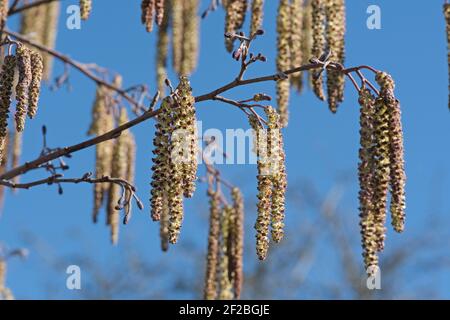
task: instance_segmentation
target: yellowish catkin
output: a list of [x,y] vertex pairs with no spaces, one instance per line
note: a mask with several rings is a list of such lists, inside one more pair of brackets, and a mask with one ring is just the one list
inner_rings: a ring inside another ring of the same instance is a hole
[[180,132],[176,132],[183,143],[181,146],[182,150],[177,150],[177,153],[181,151],[183,159],[181,165],[182,169],[182,173],[184,196],[188,198],[192,197],[196,189],[197,171],[198,164],[197,160],[198,154],[198,138],[195,105],[195,99],[192,94],[192,88],[187,77],[180,77],[180,82],[175,92],[177,96],[178,106],[175,110],[175,115],[179,121]]
[[165,191],[162,197],[162,207],[160,221],[160,232],[161,248],[164,252],[168,251],[169,247],[169,230],[170,210],[168,200],[168,193],[169,192]]
[[11,100],[12,91],[14,79],[14,75],[16,64],[16,60],[15,56],[9,55],[5,57],[4,62],[2,66],[0,77],[1,81],[0,92],[0,158],[4,157],[6,153],[4,153],[7,135],[8,135],[7,127],[8,123],[9,111]]
[[[126,163],[126,171],[125,178],[130,184],[134,185],[135,175],[136,148],[136,144],[134,136],[131,132],[126,132],[126,154],[127,158]],[[124,206],[125,215],[124,220],[124,224],[128,223],[131,217],[131,196],[132,196],[131,191],[127,188],[125,191],[125,199],[129,200],[130,202],[126,203]]]
[[375,164],[374,187],[374,195],[373,199],[375,219],[376,237],[377,247],[378,251],[382,251],[384,247],[384,242],[386,230],[385,226],[386,214],[386,206],[390,175],[390,159],[389,148],[390,144],[389,131],[389,114],[387,106],[382,97],[377,97],[375,104],[375,129],[374,131],[376,142],[374,149]]
[[[312,40],[313,38],[312,53],[313,57],[318,58],[322,56],[325,51],[326,47],[325,29],[326,19],[324,7],[324,0],[311,0],[312,31]],[[313,90],[317,97],[321,100],[325,101],[325,96],[323,86],[323,72],[315,71],[317,72],[313,72],[312,85],[313,83]]]
[[[108,221],[111,231],[111,240],[112,244],[117,244],[119,233],[119,226],[120,214],[118,206],[120,197],[121,187],[115,183],[110,183],[109,188],[107,211]],[[125,131],[115,140],[112,157],[112,162],[111,177],[114,178],[126,179],[127,171],[127,132]],[[119,125],[121,125],[128,122],[127,110],[123,107],[120,112]]]
[[[302,30],[302,54],[304,61],[308,61],[312,56],[312,47],[313,43],[312,32],[312,11],[311,0],[305,0],[304,7],[303,21]],[[313,72],[308,72],[308,81],[309,87],[313,87],[312,81],[313,79]]]
[[404,229],[406,203],[405,198],[405,186],[406,176],[404,166],[403,129],[402,131],[400,104],[394,94],[395,85],[391,76],[384,72],[379,72],[376,76],[376,80],[380,87],[380,94],[387,106],[389,115],[389,141],[390,163],[390,180],[391,202],[390,201],[391,222],[393,227],[396,232],[402,232]]
[[153,164],[152,169],[153,172],[151,186],[152,186],[150,203],[152,220],[156,221],[160,220],[163,207],[163,197],[168,190],[168,185],[166,191],[166,186],[168,183],[168,176],[170,169],[170,137],[172,104],[171,97],[166,97],[162,102],[160,108],[160,112],[156,118],[156,127],[155,136],[153,140],[154,149],[152,152],[154,156],[152,159]]
[[7,265],[5,260],[4,259],[0,259],[0,300],[14,300],[14,297],[10,289],[6,287],[6,279]]
[[363,257],[366,270],[372,266],[378,267],[378,264],[376,226],[373,198],[374,194],[374,172],[375,166],[374,149],[375,139],[374,135],[375,99],[367,88],[362,88],[359,94],[360,114],[360,142],[359,157],[360,161],[358,166],[360,190],[359,191],[359,208],[361,240],[363,251]]
[[92,10],[92,0],[80,0],[79,2],[80,12],[80,16],[82,20],[88,20]]
[[[58,24],[60,11],[60,1],[54,1],[42,6],[45,8],[45,17],[44,22],[42,33],[41,43],[48,48],[51,49],[55,48],[57,33]],[[43,78],[46,80],[49,80],[52,72],[53,64],[53,55],[47,54],[43,54],[44,62],[44,74]]]
[[181,44],[183,43],[184,25],[184,18],[183,13],[184,11],[183,0],[171,0],[171,8],[172,30],[172,62],[174,70],[179,74],[181,73],[181,66],[183,58],[183,47]]
[[[1,174],[5,173],[8,167],[9,163],[9,151],[10,149],[9,144],[11,132],[7,132],[7,134],[4,142],[1,156],[0,161],[0,174]],[[0,186],[0,218],[1,216],[5,201],[5,186]]]
[[251,13],[252,13],[251,17],[251,21],[250,34],[251,35],[255,34],[257,30],[261,29],[263,24],[264,8],[264,0],[252,0]]
[[244,236],[244,205],[243,196],[239,188],[235,187],[232,189],[233,211],[234,209],[231,229],[231,242],[232,246],[231,259],[231,267],[233,275],[233,279],[234,295],[236,299],[239,299],[241,294],[243,282],[243,258]]
[[146,28],[147,32],[151,32],[153,29],[153,18],[155,10],[155,0],[142,0],[141,3],[141,19],[142,25],[143,23]]
[[34,50],[31,54],[31,70],[32,76],[31,83],[29,89],[29,103],[27,113],[30,119],[34,118],[37,112],[40,93],[41,82],[43,75],[43,59],[40,53]]
[[449,81],[448,92],[449,90],[448,97],[448,107],[450,111],[450,4],[448,3],[444,3],[443,8],[445,18],[446,22],[447,43],[447,47],[448,53],[447,52],[448,59],[448,65]]
[[[330,60],[339,63],[343,65],[345,57],[345,35],[346,23],[345,0],[330,0],[325,3],[326,20],[327,18],[326,29],[326,35],[328,48],[332,53]],[[345,81],[345,76],[342,72],[335,70],[327,70],[327,98],[330,111],[336,113],[339,103],[343,101],[343,96]]]
[[219,196],[217,192],[208,189],[209,204],[210,208],[209,227],[208,244],[208,248],[206,266],[206,271],[204,293],[204,300],[215,300],[217,296],[218,289],[216,280],[219,249],[220,225],[220,219]]
[[[291,20],[290,45],[291,67],[294,68],[301,66],[304,62],[303,52],[302,48],[303,38],[304,35],[302,30],[303,26],[304,6],[304,0],[293,0],[291,3]],[[292,75],[290,79],[291,81],[291,85],[299,92],[303,89],[303,72],[299,72]]]
[[[169,27],[169,15],[165,14],[161,24],[158,30],[157,51],[156,63],[157,73],[157,81],[158,89],[161,95],[164,96],[166,86],[165,84],[165,80],[167,77],[167,67],[169,44],[169,33],[168,35]],[[168,7],[169,1],[166,1],[166,11],[168,11]]]
[[229,262],[230,264],[228,253],[230,240],[229,242],[230,232],[229,234],[230,229],[231,217],[233,213],[233,208],[230,206],[224,206],[221,219],[221,227],[220,248],[220,256],[218,270],[219,268],[219,294],[218,296],[220,300],[229,300],[233,299],[233,288],[230,279],[229,266],[230,268]]
[[272,239],[277,243],[281,241],[284,235],[285,202],[285,196],[287,185],[287,180],[285,164],[285,156],[283,139],[280,127],[280,117],[273,108],[269,106],[265,110],[268,120],[268,144],[270,152],[271,166],[272,166],[270,176],[273,184],[271,210],[271,231]]
[[16,124],[16,130],[21,133],[24,129],[26,116],[29,102],[29,89],[32,79],[31,56],[31,52],[28,48],[23,45],[19,45],[16,50],[18,70],[19,70],[19,78],[18,83],[16,86],[16,100],[17,100],[15,116]]
[[[278,48],[276,63],[278,72],[282,72],[291,68],[291,54],[290,50],[291,36],[291,7],[288,0],[281,0],[278,7],[277,26],[277,50]],[[278,111],[280,115],[282,127],[287,126],[289,115],[288,107],[289,105],[290,85],[290,81],[287,77],[286,79],[278,80],[276,84],[277,99]]]
[[180,67],[180,75],[185,76],[190,75],[194,71],[197,66],[198,53],[199,39],[199,17],[197,12],[198,8],[199,2],[198,0],[184,0],[183,3],[184,7],[183,12],[183,26],[182,59]]
[[[17,167],[19,164],[22,153],[23,132],[19,132],[15,131],[13,138],[12,145],[12,149],[11,164],[13,168]],[[20,179],[20,176],[17,176],[13,178],[13,183],[18,183]]]
[[258,182],[257,186],[258,190],[257,219],[255,224],[256,236],[256,249],[259,260],[264,260],[267,256],[269,245],[269,231],[271,216],[271,211],[272,205],[271,200],[272,196],[273,184],[271,177],[268,173],[269,168],[267,149],[264,145],[267,141],[267,135],[266,130],[262,129],[256,117],[250,117],[250,123],[255,135],[255,141],[254,143],[258,159],[257,161],[258,171],[257,178]]
[[[246,0],[228,0],[224,5],[226,13],[225,22],[225,33],[235,33],[239,31],[242,27],[244,23],[248,4]],[[225,45],[228,52],[233,52],[233,46],[234,40],[226,37],[225,40]]]
[[155,16],[156,22],[159,27],[163,22],[163,21],[165,14],[165,0],[155,0],[155,12],[156,10]]
[[5,27],[8,16],[8,11],[9,7],[8,4],[8,0],[0,0],[0,28],[2,31],[4,27]]

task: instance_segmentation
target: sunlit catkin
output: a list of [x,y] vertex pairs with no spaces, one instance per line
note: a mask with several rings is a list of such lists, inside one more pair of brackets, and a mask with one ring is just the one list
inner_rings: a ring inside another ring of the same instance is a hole
[[[312,31],[312,11],[311,0],[305,0],[304,7],[303,21],[302,30],[302,54],[304,61],[308,61],[312,56],[312,48],[313,44]],[[313,76],[313,72],[309,70],[308,75],[308,83],[311,88],[313,87],[312,82]]]
[[254,35],[256,31],[262,28],[263,22],[264,8],[264,0],[252,0],[251,11],[251,13],[250,35]]
[[[165,84],[165,80],[167,77],[167,64],[168,56],[169,36],[168,32],[169,26],[169,15],[165,14],[161,24],[158,30],[158,34],[156,58],[156,69],[158,90],[159,90],[162,96],[164,96],[166,86]],[[166,7],[168,7],[169,0],[166,3]]]
[[[291,32],[291,7],[288,0],[281,0],[278,7],[277,26],[277,49],[278,49],[276,62],[277,66],[277,71],[280,72],[288,70],[291,66],[291,54],[290,50]],[[288,110],[290,89],[290,81],[287,77],[286,79],[278,80],[276,84],[277,98],[278,111],[280,115],[282,126],[286,126],[288,122],[289,112]]]
[[[110,183],[108,196],[107,211],[108,222],[111,230],[111,240],[112,244],[117,244],[119,233],[119,219],[120,221],[119,203],[121,188],[117,183]],[[126,179],[127,171],[127,132],[123,132],[115,141],[113,149],[111,171],[111,177],[114,178]],[[122,108],[120,112],[119,125],[121,125],[128,122],[127,112],[125,108]]]
[[[225,22],[225,33],[236,33],[240,29],[241,29],[245,20],[246,13],[248,4],[246,0],[229,0],[224,4],[226,13]],[[234,40],[225,36],[225,44],[226,48],[229,52],[233,52],[233,46]]]
[[386,205],[390,174],[390,157],[389,148],[390,144],[389,131],[389,112],[386,104],[383,98],[377,97],[375,104],[375,126],[374,131],[376,143],[374,149],[375,162],[374,189],[374,195],[373,199],[375,219],[376,239],[378,251],[382,251],[384,247],[384,242],[386,230],[385,226],[386,214]]
[[269,106],[265,110],[268,120],[268,144],[270,152],[271,169],[270,174],[273,186],[271,209],[271,231],[272,239],[277,243],[281,241],[284,235],[285,202],[285,196],[287,185],[287,180],[285,164],[285,156],[283,139],[280,127],[280,117],[273,108]]
[[167,191],[165,191],[162,196],[162,207],[160,217],[160,231],[159,229],[160,234],[161,250],[165,252],[168,251],[169,247],[169,229],[170,210],[168,200],[168,195]]
[[235,298],[239,299],[241,294],[243,282],[243,258],[244,236],[244,203],[243,196],[238,187],[234,187],[231,192],[233,203],[233,210],[234,210],[231,229],[231,244],[232,249],[230,257],[231,257],[231,264],[234,293]]
[[163,21],[165,14],[165,0],[155,0],[155,17],[157,25],[160,26],[163,22]]
[[43,72],[43,60],[41,54],[34,50],[31,54],[31,70],[32,76],[31,83],[29,89],[29,102],[27,114],[28,114],[29,118],[34,118],[37,112],[40,93],[40,89]]
[[[198,142],[196,122],[195,99],[192,94],[192,90],[189,81],[187,77],[180,77],[180,82],[175,92],[177,97],[178,107],[173,110],[177,121],[179,121],[179,130],[174,132],[172,137],[172,141],[177,141],[178,139],[181,143],[175,151],[181,156],[182,179],[184,196],[188,198],[192,197],[196,187],[195,183],[197,179],[197,169],[198,165],[197,161],[198,151]],[[172,158],[175,156],[172,153]]]
[[19,45],[16,50],[18,70],[19,70],[19,78],[18,83],[16,87],[16,100],[17,100],[15,116],[16,124],[16,129],[19,133],[24,130],[25,122],[29,101],[29,89],[32,79],[31,56],[31,51],[26,47],[22,45]]
[[155,1],[157,0],[142,0],[141,3],[141,19],[142,25],[143,23],[146,28],[147,32],[151,32],[153,29],[153,18],[155,10]]
[[375,139],[374,135],[375,99],[368,89],[362,88],[359,95],[360,113],[360,136],[359,163],[358,167],[360,188],[359,193],[359,210],[361,234],[361,241],[363,249],[363,257],[366,270],[371,266],[378,266],[376,225],[373,198],[374,194],[374,174],[375,166],[374,149]]
[[204,293],[204,300],[215,300],[217,297],[217,293],[218,289],[216,280],[219,249],[220,225],[220,205],[219,194],[212,190],[208,190],[209,204],[209,208],[210,212],[209,223],[208,248],[206,266],[206,271]]
[[[291,67],[293,68],[301,66],[303,64],[304,60],[302,48],[303,37],[304,35],[302,31],[303,26],[304,6],[303,7],[304,0],[293,0],[291,3],[291,20],[290,43],[290,49]],[[303,86],[303,72],[299,72],[292,75],[290,79],[291,81],[291,85],[300,92]]]
[[80,8],[80,16],[82,20],[88,20],[92,10],[92,0],[80,0],[79,4]]
[[444,3],[443,9],[446,21],[447,44],[447,48],[448,54],[447,52],[448,60],[448,67],[449,81],[448,92],[449,90],[448,97],[448,107],[450,111],[450,3]]
[[221,232],[220,241],[219,245],[220,249],[219,270],[219,293],[218,298],[221,300],[229,300],[233,299],[233,288],[232,284],[230,280],[230,263],[228,254],[230,241],[230,227],[231,219],[233,212],[233,208],[230,206],[225,206],[222,213],[221,220],[221,226],[220,224]]
[[183,3],[184,7],[183,12],[183,40],[182,45],[183,49],[182,55],[182,59],[180,67],[180,75],[186,76],[191,74],[197,66],[198,53],[199,39],[199,17],[197,12],[198,8],[199,2],[198,0],[184,0]]
[[182,47],[183,39],[184,22],[183,13],[184,11],[183,0],[171,0],[171,9],[172,31],[172,62],[174,70],[179,74],[181,73],[181,66],[183,58],[183,45]]
[[405,185],[406,177],[404,167],[403,129],[402,129],[400,105],[399,101],[395,98],[394,93],[395,84],[391,76],[384,72],[379,72],[375,78],[380,87],[380,94],[387,106],[389,115],[389,141],[390,163],[390,185],[391,197],[390,208],[392,224],[395,231],[402,232],[404,228],[405,216]]
[[4,58],[4,62],[2,66],[0,77],[1,81],[0,90],[0,159],[3,158],[4,154],[6,138],[8,133],[7,131],[9,108],[10,107],[12,91],[14,79],[14,75],[16,64],[16,60],[15,56],[9,55]]
[[271,210],[272,206],[271,201],[273,185],[271,177],[268,173],[269,168],[267,150],[267,132],[259,125],[258,120],[254,117],[250,117],[250,123],[255,135],[255,148],[257,152],[258,160],[257,159],[258,172],[257,179],[258,181],[257,186],[258,192],[257,199],[258,197],[257,210],[257,219],[255,224],[256,236],[256,249],[259,260],[264,260],[267,256],[269,245],[269,230],[271,218]]
[[[126,157],[127,155],[126,163],[126,167],[125,180],[129,182],[130,184],[134,185],[135,175],[136,148],[136,144],[134,136],[131,132],[128,131],[125,133],[126,137]],[[132,194],[130,189],[126,188],[125,191],[125,198],[127,201],[124,206],[125,217],[124,218],[124,224],[128,223],[131,217],[131,198]]]
[[[326,20],[327,18],[326,29],[326,36],[328,49],[332,51],[331,61],[343,64],[345,57],[345,35],[346,23],[345,0],[330,0],[325,3]],[[329,108],[334,114],[337,110],[338,104],[343,101],[343,94],[345,82],[345,75],[341,72],[337,70],[327,70],[327,96]]]
[[8,4],[8,0],[0,0],[0,30],[3,30],[4,26],[5,27],[8,16],[8,11],[9,7]]
[[[313,57],[318,58],[322,56],[325,51],[326,47],[325,29],[326,19],[324,7],[324,0],[311,0],[312,32],[313,45],[312,46],[312,53]],[[323,86],[323,72],[315,71],[312,77],[313,90],[317,97],[321,100],[325,100],[325,96]]]
[[[42,44],[51,50],[55,47],[60,9],[60,1],[54,1],[42,6],[45,7],[45,15],[44,24],[42,34]],[[43,54],[44,60],[44,79],[48,80],[51,74],[53,65],[53,56],[49,54]]]
[[14,300],[14,297],[10,289],[6,287],[6,279],[7,265],[5,260],[4,259],[0,259],[0,300]]

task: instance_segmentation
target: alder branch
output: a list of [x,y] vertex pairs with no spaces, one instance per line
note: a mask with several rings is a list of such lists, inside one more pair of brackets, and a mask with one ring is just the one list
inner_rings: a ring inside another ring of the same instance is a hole
[[95,82],[99,85],[103,85],[103,86],[116,92],[125,99],[138,110],[142,111],[146,110],[145,107],[140,104],[134,99],[124,90],[102,79],[89,70],[90,64],[83,64],[79,62],[74,60],[67,56],[55,50],[51,49],[36,42],[28,39],[24,36],[12,31],[8,30],[4,30],[4,33],[24,43],[34,47],[38,49],[51,55],[66,64],[70,65]]

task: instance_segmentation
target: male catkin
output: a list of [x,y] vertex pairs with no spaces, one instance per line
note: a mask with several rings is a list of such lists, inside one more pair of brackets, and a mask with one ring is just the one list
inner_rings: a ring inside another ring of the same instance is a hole
[[12,91],[14,79],[14,75],[16,64],[16,56],[9,55],[4,58],[4,62],[2,66],[0,77],[1,81],[0,92],[0,158],[4,158],[5,144],[8,133],[7,129],[9,113],[9,107],[10,107]]
[[88,20],[92,10],[92,0],[80,0],[79,4],[80,8],[80,16],[82,20]]
[[[236,33],[240,29],[241,29],[244,23],[248,4],[246,0],[228,0],[224,5],[226,13],[225,20],[225,33]],[[225,45],[228,52],[233,52],[233,46],[234,40],[230,38],[225,37]]]
[[[303,26],[304,10],[304,0],[293,0],[291,3],[291,21],[290,44],[290,48],[291,68],[300,67],[304,62],[302,47],[304,33],[302,31]],[[291,84],[299,93],[302,89],[303,85],[303,72],[298,72],[291,76]]]
[[18,68],[19,72],[19,78],[18,83],[16,86],[16,100],[17,100],[15,116],[16,124],[16,129],[19,133],[24,130],[25,122],[29,101],[29,89],[32,79],[31,56],[31,52],[28,48],[23,45],[19,45],[16,51]]
[[[41,40],[42,44],[48,48],[52,49],[55,47],[57,34],[57,30],[60,11],[60,1],[54,1],[42,6],[45,8],[45,19],[36,19],[39,20],[43,20],[44,22],[42,32],[42,36]],[[44,60],[44,79],[49,80],[52,71],[53,65],[53,56],[48,53],[43,54]]]
[[[291,45],[291,7],[288,0],[281,0],[278,7],[277,26],[277,47],[278,51],[276,61],[278,73],[287,70],[291,67],[291,51],[290,53]],[[289,114],[288,110],[290,90],[290,81],[287,77],[287,79],[278,80],[276,86],[278,111],[280,114],[281,122],[282,126],[287,126]]]
[[229,249],[230,239],[230,227],[231,219],[233,212],[233,208],[228,205],[224,207],[222,212],[220,230],[221,228],[220,245],[220,256],[218,268],[219,270],[219,293],[218,298],[221,300],[229,300],[233,299],[233,288],[230,277],[230,262],[228,253]]
[[141,5],[141,22],[146,28],[147,32],[151,32],[153,29],[153,18],[155,10],[155,1],[157,0],[142,0]]
[[[158,30],[158,34],[156,58],[156,67],[157,81],[158,89],[163,96],[166,88],[165,84],[165,80],[167,77],[167,67],[169,44],[169,15],[165,14],[161,24],[160,25]],[[168,0],[166,3],[167,10],[168,8]]]
[[263,17],[264,13],[263,9],[264,5],[264,0],[252,0],[251,11],[251,20],[250,35],[252,35],[258,30],[262,28],[263,22]]
[[231,192],[233,203],[233,211],[234,209],[232,224],[231,229],[230,227],[231,233],[232,246],[231,257],[231,267],[233,274],[233,279],[234,295],[236,299],[239,299],[241,294],[243,282],[243,258],[244,236],[244,203],[243,196],[238,187],[234,187]]
[[31,51],[31,70],[32,76],[31,83],[29,89],[29,103],[27,113],[30,119],[34,118],[37,112],[40,93],[41,82],[43,75],[43,59],[40,53],[36,51]]
[[[313,57],[318,58],[325,52],[326,46],[325,29],[326,19],[324,5],[324,0],[311,0],[312,32],[313,45],[312,46],[312,53]],[[325,96],[323,86],[323,72],[319,73],[318,71],[313,73],[312,80],[313,90],[317,97],[321,100],[325,100]]]

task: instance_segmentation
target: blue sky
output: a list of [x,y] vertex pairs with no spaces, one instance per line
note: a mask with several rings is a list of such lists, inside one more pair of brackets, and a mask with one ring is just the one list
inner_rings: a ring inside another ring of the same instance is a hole
[[[396,82],[396,93],[402,104],[407,179],[407,225],[404,235],[388,234],[387,247],[396,245],[425,226],[430,208],[438,208],[443,222],[450,229],[450,147],[450,114],[447,108],[448,86],[445,28],[441,0],[423,1],[347,0],[346,66],[366,64],[391,73]],[[302,179],[313,180],[324,193],[346,174],[352,179],[343,199],[351,221],[357,226],[357,193],[358,107],[354,89],[348,82],[345,101],[335,116],[308,90],[300,96],[292,94],[290,125],[284,132],[290,185]],[[118,249],[110,246],[107,228],[102,223],[91,225],[92,189],[90,185],[64,185],[64,196],[58,196],[56,187],[42,186],[14,194],[8,191],[5,207],[0,222],[0,241],[12,248],[26,246],[25,234],[36,234],[56,255],[87,254],[107,263],[112,259],[118,259]],[[78,1],[63,1],[57,44],[58,50],[81,62],[93,62],[123,74],[125,87],[144,82],[155,91],[155,49],[156,33],[148,34],[140,23],[140,1],[95,1],[92,15],[89,21],[82,24],[82,30],[68,30],[65,26],[65,7]],[[32,160],[39,154],[41,146],[40,127],[47,125],[49,145],[55,147],[70,145],[85,139],[96,85],[71,69],[72,92],[63,88],[57,91],[43,90],[39,113],[35,120],[28,121],[25,133],[23,160]],[[223,11],[219,10],[201,22],[201,48],[198,69],[190,80],[195,96],[207,92],[229,81],[237,74],[239,66],[223,48]],[[45,285],[50,276],[56,285],[65,286],[65,269],[61,268],[59,273],[42,263],[42,251],[32,251],[26,261],[11,260],[8,283],[18,298],[46,298]],[[135,211],[130,225],[121,228],[121,236],[141,254],[153,260],[166,259],[183,267],[183,257],[176,256],[177,248],[173,246],[167,255],[160,253],[157,226],[150,221],[147,205],[143,212]],[[277,1],[267,0],[265,6],[264,35],[254,43],[253,51],[264,53],[269,60],[264,64],[257,64],[248,72],[247,77],[270,74],[275,71],[275,18]],[[150,177],[153,121],[147,121],[134,128],[138,147],[136,183],[140,197],[147,203]],[[197,111],[204,128],[247,128],[248,124],[242,112],[230,106],[210,101],[198,104]],[[205,201],[204,188],[200,187],[195,198],[187,202],[181,242],[195,242],[206,248],[207,225],[202,205]],[[244,190],[249,203],[253,201],[256,186],[254,165],[225,166],[220,168],[226,177]],[[71,168],[65,175],[77,177],[94,168],[94,148],[74,154],[68,162]],[[247,97],[262,91],[274,96],[274,83],[264,83],[237,89],[226,95],[232,98]],[[366,27],[367,7],[373,3],[381,7],[382,30],[370,30]],[[302,223],[301,213],[288,202],[288,223]],[[41,176],[45,172],[34,172],[22,177],[25,182]],[[60,298],[78,298],[77,293],[61,290]],[[443,274],[442,288],[448,292],[448,275]],[[61,72],[63,66],[56,61],[55,73]],[[247,229],[248,238],[253,239],[253,229]],[[247,218],[252,220],[256,214],[252,209]],[[209,1],[202,0],[201,9],[205,9]],[[14,28],[17,21],[11,21],[9,27]],[[321,272],[314,272],[312,276],[321,276]],[[257,259],[249,255],[246,259]]]

